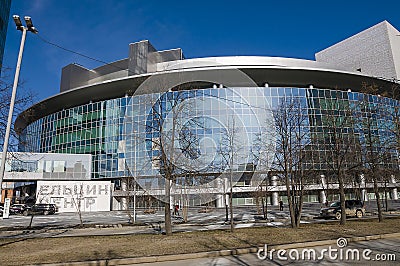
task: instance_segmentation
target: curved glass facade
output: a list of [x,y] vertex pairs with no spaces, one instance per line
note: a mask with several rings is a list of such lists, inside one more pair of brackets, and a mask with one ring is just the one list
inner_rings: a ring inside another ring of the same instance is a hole
[[[260,140],[270,142],[272,154],[279,150],[274,144],[274,135],[271,130],[275,125],[275,118],[282,109],[284,103],[295,102],[298,106],[298,115],[304,117],[300,125],[307,146],[322,156],[326,149],[328,128],[327,113],[335,112],[338,118],[351,114],[352,118],[351,122],[341,125],[352,142],[365,146],[366,136],[366,121],[373,117],[373,123],[368,125],[368,134],[373,134],[380,144],[375,149],[384,149],[389,155],[388,164],[396,166],[397,151],[387,145],[389,141],[393,141],[394,128],[393,115],[398,109],[399,103],[393,99],[354,92],[311,88],[256,87],[258,88],[212,88],[129,96],[83,105],[53,113],[28,125],[20,136],[20,151],[89,154],[93,156],[92,178],[115,178],[132,175],[139,176],[153,176],[160,175],[162,149],[170,151],[169,156],[175,156],[176,167],[174,171],[182,173],[195,171],[206,176],[225,171],[230,167],[234,171],[251,171],[259,165],[260,158],[263,152],[260,148]],[[324,165],[313,157],[306,161],[316,169],[324,169]],[[235,153],[235,159],[228,161],[225,155]]]

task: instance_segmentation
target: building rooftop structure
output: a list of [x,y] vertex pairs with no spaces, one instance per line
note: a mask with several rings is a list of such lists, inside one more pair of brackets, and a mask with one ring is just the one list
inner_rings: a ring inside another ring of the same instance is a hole
[[319,62],[329,63],[349,71],[357,71],[368,75],[391,80],[395,79],[400,80],[400,32],[387,21],[383,21],[357,34],[327,48],[315,54],[316,61]]
[[91,70],[85,68],[77,64],[69,64],[62,69],[62,75],[60,87],[60,92],[64,92],[75,88],[115,79],[149,73],[153,73],[158,71],[157,64],[162,63],[185,59],[184,58],[181,48],[161,51],[157,51],[148,40],[141,41],[129,44],[129,57],[118,61],[107,64]]
[[[386,21],[384,21],[320,52],[316,53],[316,61],[291,58],[251,56],[231,56],[185,59],[181,48],[157,51],[149,41],[145,40],[129,44],[129,57],[90,70],[78,64],[69,64],[63,68],[60,86],[60,93],[44,100],[20,114],[15,123],[16,130],[20,131],[28,124],[36,119],[57,111],[93,101],[99,101],[131,94],[136,91],[140,84],[153,75],[158,75],[189,72],[215,72],[219,75],[234,68],[238,69],[250,77],[259,86],[294,86],[307,87],[311,85],[318,87],[347,90],[351,89],[357,91],[361,90],[362,84],[374,84],[382,90],[390,90],[393,85],[393,79],[398,80],[400,73],[400,49],[394,49],[400,46],[400,33]],[[198,83],[198,87],[211,85]],[[244,85],[239,83],[230,85],[239,86]]]
[[246,67],[281,68],[310,70],[315,69],[342,72],[346,72],[386,79],[400,79],[400,32],[386,20],[327,48],[315,54],[316,61],[309,60],[275,57],[240,56],[224,57],[214,57],[185,59],[181,48],[159,51],[147,40],[137,42],[129,44],[129,57],[90,70],[77,64],[69,64],[62,69],[62,75],[60,87],[60,93],[81,87],[88,86],[107,81],[134,76],[176,70],[180,70],[209,67],[231,66],[239,68]]

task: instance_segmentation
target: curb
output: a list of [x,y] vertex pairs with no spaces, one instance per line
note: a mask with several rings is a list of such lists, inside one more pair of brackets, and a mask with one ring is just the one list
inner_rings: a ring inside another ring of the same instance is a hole
[[[237,255],[253,253],[257,253],[260,248],[254,247],[249,248],[245,248],[230,250],[224,250],[204,252],[172,255],[165,255],[146,257],[127,258],[103,260],[62,263],[50,264],[42,264],[40,265],[53,266],[92,266],[125,265],[160,262],[191,259],[204,258],[214,258],[224,256]],[[321,246],[334,244],[338,243],[336,239],[332,240],[325,240],[305,242],[301,242],[289,244],[272,245],[269,247],[276,249],[291,249],[309,247]],[[389,234],[385,234],[354,237],[346,238],[348,242],[355,242],[400,237],[400,233],[393,233]]]

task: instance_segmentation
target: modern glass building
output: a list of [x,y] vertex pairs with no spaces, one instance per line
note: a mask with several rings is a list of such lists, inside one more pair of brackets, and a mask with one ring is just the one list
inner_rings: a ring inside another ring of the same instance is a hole
[[[352,159],[346,163],[356,169],[352,188],[363,183],[363,196],[366,200],[370,189],[361,169],[365,168],[371,149],[385,155],[380,164],[391,170],[387,186],[393,199],[397,199],[396,174],[398,170],[397,121],[399,102],[393,92],[400,85],[397,81],[366,74],[337,64],[297,59],[270,57],[215,57],[185,60],[181,49],[158,51],[147,41],[130,44],[130,53],[128,58],[91,70],[72,64],[63,68],[60,93],[33,106],[19,115],[14,128],[20,133],[20,151],[27,152],[75,154],[92,154],[91,180],[111,180],[115,185],[114,198],[121,206],[114,204],[114,208],[123,208],[126,203],[124,191],[130,190],[133,177],[138,184],[143,206],[147,204],[144,199],[148,196],[163,201],[167,182],[172,186],[172,201],[177,202],[189,195],[190,204],[197,205],[211,202],[219,207],[225,206],[225,196],[231,181],[234,186],[234,204],[255,204],[254,195],[262,185],[266,185],[271,193],[271,203],[275,205],[285,189],[279,178],[279,163],[285,154],[282,139],[282,123],[300,134],[291,135],[303,152],[300,169],[309,172],[306,201],[325,201],[324,184],[331,173],[327,159],[333,142],[332,130],[340,131],[341,141],[352,147]],[[337,187],[332,183],[333,196]]]
[[5,46],[6,37],[7,33],[7,29],[11,4],[11,0],[1,0],[0,11],[0,74],[1,72],[1,68],[3,59],[3,55]]

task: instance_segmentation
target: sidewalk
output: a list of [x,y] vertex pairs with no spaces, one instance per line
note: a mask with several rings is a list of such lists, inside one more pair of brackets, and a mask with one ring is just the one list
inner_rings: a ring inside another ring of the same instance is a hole
[[[52,266],[82,266],[87,265],[89,266],[94,265],[98,266],[115,265],[127,265],[149,263],[195,259],[204,258],[214,258],[224,256],[241,255],[243,254],[256,253],[264,247],[249,247],[251,248],[246,248],[230,250],[223,250],[204,252],[173,255],[129,258],[117,259],[99,260],[93,261],[71,262],[67,263],[45,264],[43,265]],[[280,245],[272,245],[268,248],[277,250],[281,249],[285,250],[301,248],[306,248],[330,245],[337,245],[337,239],[331,239],[329,240],[307,242],[302,242]],[[393,234],[372,235],[346,238],[348,243],[351,243],[363,241],[367,241],[392,238],[400,238],[400,233],[391,233]]]
[[[164,223],[160,222],[151,222],[149,223],[139,223],[135,225],[126,223],[112,224],[85,224],[85,228],[81,228],[77,225],[72,226],[38,227],[30,229],[20,228],[15,229],[11,228],[0,228],[0,239],[9,238],[45,238],[68,237],[101,236],[121,235],[142,234],[163,234]],[[221,221],[215,221],[206,224],[194,223],[179,223],[173,224],[173,232],[189,232],[215,230],[225,230],[230,228],[229,222]],[[287,219],[275,219],[270,221],[262,220],[235,221],[235,228],[264,227],[287,227],[289,224]],[[320,223],[321,221],[315,220],[311,217],[305,216],[301,223]],[[324,220],[321,222],[328,224],[333,223],[337,223],[337,220]],[[373,217],[367,217],[362,220],[376,219]]]
[[[44,238],[67,237],[101,236],[121,235],[142,234],[162,234],[164,225],[163,223],[150,223],[145,225],[124,225],[120,224],[108,225],[96,225],[93,227],[77,228],[79,227],[61,228],[49,228],[18,230],[0,230],[0,238]],[[173,225],[173,232],[187,232],[211,230],[222,230],[230,228],[230,224],[225,222],[217,222],[213,224],[203,224],[205,225],[191,223],[179,224]],[[257,227],[264,226],[270,226],[274,227],[278,226],[282,226],[282,222],[268,222],[265,221],[261,222],[251,222],[235,223],[235,228]]]

